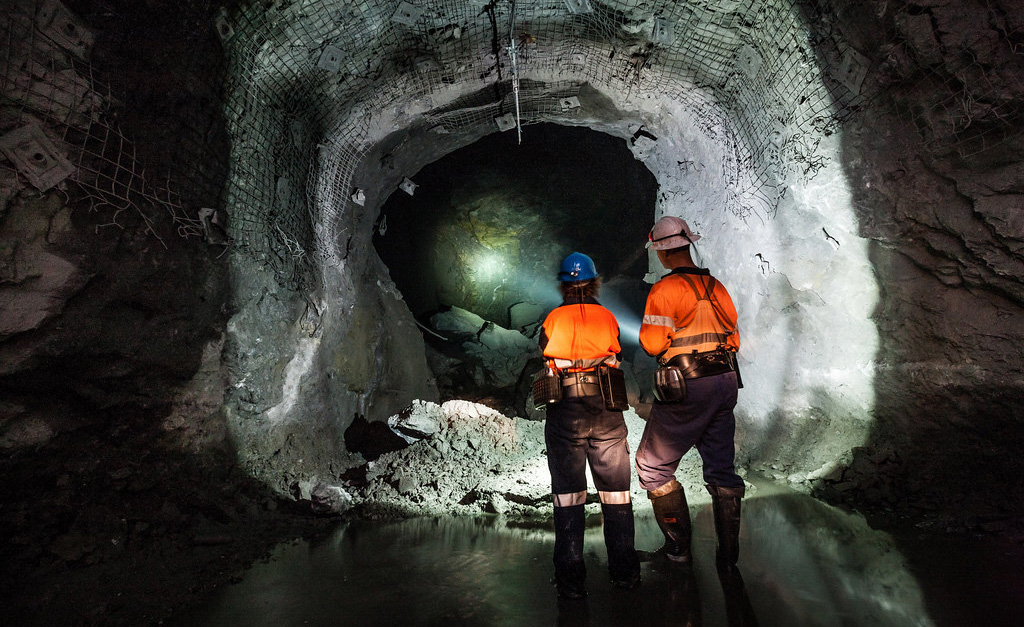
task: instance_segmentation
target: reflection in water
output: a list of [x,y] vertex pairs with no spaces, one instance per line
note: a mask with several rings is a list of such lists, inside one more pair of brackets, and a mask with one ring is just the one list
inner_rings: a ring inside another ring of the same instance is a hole
[[[857,625],[885,627],[934,625],[927,614],[922,593],[889,534],[872,530],[860,516],[847,513],[802,495],[777,494],[770,497],[752,499],[744,504],[740,564],[752,603],[763,625]],[[711,518],[710,510],[700,514]]]
[[734,567],[718,568],[719,580],[722,586],[725,608],[729,627],[754,627],[758,625],[757,618],[746,592],[743,580],[738,568]]
[[[643,586],[634,590],[618,590],[609,584],[600,526],[590,526],[585,540],[589,598],[579,601],[559,601],[551,584],[553,532],[545,529],[522,529],[493,518],[423,519],[387,522],[351,521],[317,542],[295,542],[279,547],[269,561],[252,567],[240,581],[201,606],[179,616],[170,624],[203,626],[378,625],[430,625],[729,626],[932,626],[924,608],[922,596],[888,535],[870,529],[861,518],[844,513],[805,496],[786,494],[748,499],[744,504],[739,570],[718,572],[714,565],[715,540],[710,506],[695,512],[694,539],[695,563],[691,570],[673,565],[655,555],[643,562]],[[663,539],[648,510],[638,512],[637,547],[654,549]]]

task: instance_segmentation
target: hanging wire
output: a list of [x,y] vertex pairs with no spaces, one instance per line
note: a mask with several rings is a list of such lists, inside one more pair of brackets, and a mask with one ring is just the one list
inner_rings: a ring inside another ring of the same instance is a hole
[[[664,97],[692,115],[696,131],[722,148],[721,162],[701,165],[721,170],[727,190],[725,209],[740,217],[772,218],[780,200],[779,181],[811,178],[828,164],[827,142],[819,143],[876,97],[874,82],[863,77],[880,61],[909,100],[897,113],[918,128],[938,131],[920,139],[928,150],[973,155],[1020,137],[1023,85],[1010,70],[1020,57],[1021,25],[995,27],[995,43],[1014,52],[1006,62],[992,68],[974,53],[964,56],[965,70],[954,74],[942,68],[903,68],[909,42],[895,40],[891,59],[867,59],[852,50],[824,4],[807,0],[732,0],[723,3],[638,0],[598,3],[585,0],[467,0],[369,1],[237,2],[215,22],[227,56],[223,101],[225,132],[232,146],[223,166],[231,171],[223,191],[209,159],[182,159],[180,164],[151,162],[158,150],[142,155],[118,125],[119,105],[88,60],[64,49],[47,22],[37,22],[36,1],[14,3],[15,10],[0,14],[0,97],[9,114],[0,123],[0,135],[33,122],[55,142],[76,170],[67,179],[85,191],[100,226],[117,224],[136,211],[146,227],[168,220],[178,235],[203,237],[195,208],[218,204],[230,221],[233,250],[248,254],[295,284],[310,278],[314,259],[346,259],[359,226],[351,207],[358,169],[374,144],[377,120],[372,115],[405,98],[421,98],[496,78],[500,89],[469,90],[448,105],[425,110],[422,125],[444,135],[491,126],[514,106],[519,142],[523,125],[553,120],[566,123],[589,115],[578,99],[586,85],[605,93],[620,92],[627,101]],[[205,150],[209,130],[187,118],[182,126],[183,145],[197,154]],[[500,55],[500,18],[506,17],[511,90],[495,57]],[[20,188],[28,184],[12,160],[0,157],[0,175]],[[650,15],[658,18],[650,36],[636,30]],[[959,78],[963,74],[974,77],[966,87]]]
[[517,143],[521,144],[522,132],[519,90],[519,76],[517,64],[517,41],[515,35],[515,0],[511,0],[511,5],[509,17],[509,45],[507,48],[511,63],[511,70],[513,93],[516,111]]

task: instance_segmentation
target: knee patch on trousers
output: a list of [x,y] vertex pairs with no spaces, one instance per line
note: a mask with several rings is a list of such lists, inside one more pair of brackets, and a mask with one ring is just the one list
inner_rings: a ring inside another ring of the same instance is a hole
[[648,497],[653,500],[654,499],[682,489],[681,484],[675,479],[671,479],[663,485],[648,491]]

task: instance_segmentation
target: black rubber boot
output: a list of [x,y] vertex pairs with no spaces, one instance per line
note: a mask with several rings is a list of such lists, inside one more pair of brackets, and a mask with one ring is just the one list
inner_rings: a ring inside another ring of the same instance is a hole
[[609,571],[613,585],[620,588],[631,589],[640,585],[640,562],[634,546],[635,527],[632,503],[624,504],[601,504],[604,520],[604,535],[609,563]]
[[586,596],[585,581],[585,568],[583,557],[585,522],[584,504],[564,507],[554,507],[555,542],[554,553],[555,582],[559,597],[569,599],[578,599]]
[[716,559],[720,565],[731,566],[735,565],[738,561],[740,520],[741,507],[740,503],[745,491],[745,487],[726,487],[707,485],[707,490],[712,495],[715,526],[718,542],[718,548]]
[[688,507],[684,491],[681,487],[662,496],[655,497],[651,499],[656,521],[665,537],[665,543],[663,550],[667,558],[673,562],[684,563],[691,561],[691,541],[692,531]]

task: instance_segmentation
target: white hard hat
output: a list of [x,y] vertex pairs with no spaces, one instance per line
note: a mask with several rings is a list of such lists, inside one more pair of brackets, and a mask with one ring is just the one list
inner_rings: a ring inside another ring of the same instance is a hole
[[700,239],[700,235],[692,232],[686,221],[674,216],[664,216],[656,222],[649,234],[647,248],[654,250],[668,250],[690,245]]

